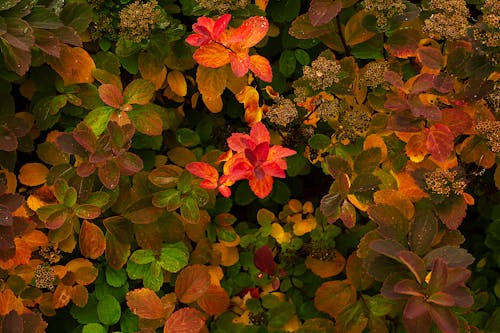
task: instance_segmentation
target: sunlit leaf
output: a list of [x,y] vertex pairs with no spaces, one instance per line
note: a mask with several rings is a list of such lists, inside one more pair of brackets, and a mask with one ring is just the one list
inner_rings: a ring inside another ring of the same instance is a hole
[[131,104],[135,104],[144,105],[148,104],[153,97],[155,89],[152,83],[149,81],[141,79],[137,79],[133,81],[124,89],[123,96],[125,103]]
[[47,176],[49,172],[48,168],[44,165],[40,163],[27,163],[20,168],[18,178],[20,183],[24,185],[31,186],[36,186],[45,183]]
[[175,70],[170,72],[169,72],[167,76],[167,81],[170,87],[175,94],[179,96],[186,96],[187,92],[187,85],[186,80],[184,76],[181,72]]

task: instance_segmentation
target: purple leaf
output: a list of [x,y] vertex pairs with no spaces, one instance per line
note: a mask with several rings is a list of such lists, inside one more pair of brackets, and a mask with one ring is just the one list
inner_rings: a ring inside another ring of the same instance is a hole
[[267,246],[263,246],[255,251],[253,260],[256,267],[263,272],[270,275],[274,275],[277,269],[277,265],[274,261],[274,256],[271,249]]
[[415,276],[419,284],[422,284],[425,278],[426,274],[425,264],[423,260],[419,256],[412,252],[404,250],[397,253],[397,256],[402,263],[406,265]]
[[434,87],[434,80],[435,76],[432,74],[428,73],[424,73],[419,75],[418,76],[413,83],[413,84],[410,91],[411,94],[417,94],[428,90]]
[[312,0],[310,4],[309,12],[309,18],[312,26],[316,27],[328,23],[339,14],[342,8],[342,1],[338,0]]
[[424,301],[421,297],[414,296],[409,299],[407,303],[403,312],[403,323],[408,333],[428,333],[430,330],[432,322],[428,310],[429,306]]
[[458,320],[452,312],[448,309],[441,307],[435,306],[437,307],[429,306],[429,312],[432,319],[438,328],[444,333],[459,333],[459,324]]
[[126,152],[120,156],[117,160],[117,162],[120,168],[120,171],[123,175],[128,176],[132,175],[142,170],[143,166],[143,162],[141,158],[135,154],[130,152]]
[[450,307],[455,305],[455,301],[453,297],[449,294],[444,292],[437,292],[428,297],[427,302],[435,303],[436,304],[441,306]]
[[394,292],[405,295],[423,297],[424,295],[421,287],[417,282],[413,280],[406,279],[396,283],[394,286]]

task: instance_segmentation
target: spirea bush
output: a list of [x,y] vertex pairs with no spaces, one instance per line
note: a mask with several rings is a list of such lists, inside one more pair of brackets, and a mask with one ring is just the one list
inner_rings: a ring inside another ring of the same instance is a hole
[[230,333],[500,332],[500,109],[499,104],[500,54],[500,8],[497,0],[412,1],[364,0],[2,0],[0,10],[0,332],[149,333]]

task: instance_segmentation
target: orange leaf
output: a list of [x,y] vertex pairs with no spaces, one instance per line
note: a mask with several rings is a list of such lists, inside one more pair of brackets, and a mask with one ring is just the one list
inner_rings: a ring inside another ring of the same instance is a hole
[[78,258],[72,260],[66,264],[66,267],[69,272],[73,272],[75,274],[75,278],[77,283],[83,285],[87,285],[93,283],[97,277],[98,271],[89,260],[82,258]]
[[186,96],[187,92],[187,85],[186,80],[184,76],[180,71],[175,70],[170,72],[169,72],[167,76],[167,81],[171,89],[176,95],[181,96]]
[[205,105],[208,109],[210,112],[215,113],[222,111],[223,106],[223,102],[221,96],[219,95],[216,96],[202,95],[202,99]]
[[230,62],[230,56],[229,58],[230,51],[225,47],[219,44],[215,43],[210,43],[202,46],[194,52],[193,57],[196,62],[201,65],[207,67],[214,68],[218,68],[224,66]]
[[152,82],[156,90],[160,89],[164,82],[167,75],[167,71],[165,65],[161,62],[156,59],[151,53],[143,53],[145,52],[139,54],[138,61],[138,66],[141,76],[146,80]]
[[23,304],[21,299],[17,297],[11,289],[7,288],[0,292],[0,316],[4,316],[13,310],[20,314],[25,312],[25,308]]
[[166,322],[164,328],[163,333],[199,333],[204,326],[205,320],[201,312],[195,309],[191,308],[183,308],[178,310],[171,315]]
[[80,251],[83,256],[92,259],[96,259],[104,253],[106,245],[105,238],[103,231],[97,226],[93,223],[86,220],[84,220],[81,226],[79,237],[79,241]]
[[156,293],[152,290],[145,288],[137,289],[127,292],[126,297],[127,305],[133,313],[141,318],[148,319],[158,319],[163,318],[165,313],[162,302]]
[[356,290],[349,280],[340,281],[336,280],[332,281],[324,282],[316,291],[314,299],[314,304],[317,309],[330,315],[335,318],[348,306],[356,301]]
[[401,192],[396,190],[390,189],[383,189],[375,192],[374,196],[374,200],[376,204],[389,205],[398,208],[405,217],[410,220],[413,218],[415,211],[414,205],[413,204],[408,197]]
[[15,238],[14,241],[16,248],[16,252],[15,256],[5,261],[0,260],[0,268],[5,270],[9,270],[18,266],[23,265],[28,263],[31,257],[32,250],[27,242],[20,238]]
[[272,74],[272,69],[268,59],[259,55],[252,55],[251,57],[250,55],[250,60],[249,69],[259,78],[263,81],[268,82],[272,82],[273,75]]
[[306,267],[312,271],[313,273],[322,278],[326,278],[334,276],[340,274],[344,268],[345,264],[345,259],[339,251],[334,250],[334,255],[333,260],[322,260],[314,258],[310,255],[306,257],[305,263]]
[[19,177],[18,175],[19,180],[23,185],[32,186],[37,186],[45,183],[49,170],[44,164],[38,163],[27,163],[22,166],[19,171]]
[[179,274],[176,280],[175,285],[175,293],[181,302],[186,303],[190,303],[195,301],[203,295],[208,289],[210,285],[211,278],[207,268],[204,266],[199,264],[195,264],[184,268]]
[[203,311],[210,315],[218,315],[225,312],[229,308],[230,300],[228,295],[225,289],[220,286],[214,285],[210,285],[208,289],[197,301],[197,303]]
[[48,61],[49,65],[63,78],[65,86],[74,84],[85,83],[92,83],[94,79],[92,73],[96,66],[93,60],[85,50],[79,47],[71,47],[65,44],[61,44],[60,58],[50,58]]
[[426,143],[427,137],[424,133],[419,133],[410,137],[410,138],[405,148],[406,155],[410,158],[410,160],[416,163],[420,162],[424,159],[428,152]]
[[235,247],[227,247],[222,244],[218,243],[212,245],[215,257],[219,257],[220,259],[220,265],[228,267],[234,265],[239,259],[239,253],[237,248]]
[[428,197],[428,194],[421,189],[418,185],[413,177],[409,174],[405,172],[402,172],[394,175],[396,179],[398,184],[398,188],[401,193],[413,202],[415,202],[423,198]]
[[208,68],[209,67],[198,66],[196,74],[196,81],[198,85],[198,89],[202,95],[213,96],[213,97],[221,95],[226,87],[228,72],[230,72],[226,67],[218,69]]
[[366,137],[366,138],[363,144],[363,150],[367,150],[371,148],[380,148],[381,152],[381,161],[383,162],[387,158],[388,150],[386,145],[382,137],[378,134],[371,134]]
[[69,302],[71,299],[71,292],[72,286],[64,285],[66,284],[60,283],[56,288],[54,292],[52,304],[55,310],[56,309],[61,308],[69,304]]
[[9,171],[6,169],[0,168],[0,176],[5,176],[6,180],[6,193],[13,193],[16,191],[17,185],[17,181],[16,177],[14,173]]
[[85,306],[87,304],[88,300],[88,291],[85,286],[80,285],[76,285],[71,288],[70,292],[70,296],[73,303],[77,306],[81,308]]
[[357,253],[352,253],[347,260],[346,269],[346,273],[347,277],[355,287],[358,290],[364,290],[369,288],[374,284],[374,279],[367,273],[363,266],[363,261],[355,254]]

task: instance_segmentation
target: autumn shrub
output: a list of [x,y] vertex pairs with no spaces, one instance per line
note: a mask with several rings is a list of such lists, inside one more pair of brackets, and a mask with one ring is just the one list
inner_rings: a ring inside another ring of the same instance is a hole
[[500,213],[499,4],[492,0],[430,0],[426,1],[350,0],[2,0],[0,10],[0,332],[71,332],[258,333],[271,332],[324,333],[399,332],[500,332]]

